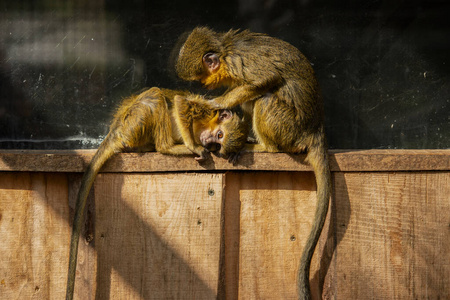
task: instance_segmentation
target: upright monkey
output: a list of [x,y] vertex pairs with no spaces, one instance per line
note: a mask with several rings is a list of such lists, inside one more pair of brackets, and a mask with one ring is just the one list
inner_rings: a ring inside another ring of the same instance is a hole
[[230,157],[232,161],[244,146],[249,129],[249,122],[239,109],[214,109],[210,102],[197,95],[193,95],[183,91],[175,91],[166,89],[152,88],[138,95],[125,99],[117,111],[111,124],[109,132],[89,164],[83,176],[77,199],[71,240],[66,298],[68,300],[73,298],[78,247],[79,238],[87,199],[88,195],[96,176],[107,160],[117,153],[131,151],[157,151],[163,154],[176,155],[188,155],[194,153],[198,155],[197,160],[203,160],[207,151],[217,152],[220,156]]
[[240,104],[246,110],[252,114],[252,128],[258,143],[250,146],[251,150],[261,152],[283,152],[294,153],[307,152],[306,160],[310,163],[314,171],[317,185],[317,197],[318,201],[312,229],[308,238],[302,255],[297,277],[299,299],[311,299],[309,280],[310,263],[328,211],[331,186],[331,181],[323,122],[323,105],[317,81],[310,63],[299,50],[287,42],[262,34],[245,31],[233,30],[223,33],[218,33],[206,27],[197,27],[188,35],[182,37],[174,51],[174,61],[177,74],[184,80],[199,81],[207,88],[212,89],[222,86],[228,87],[228,92],[212,101],[216,107],[227,108]]

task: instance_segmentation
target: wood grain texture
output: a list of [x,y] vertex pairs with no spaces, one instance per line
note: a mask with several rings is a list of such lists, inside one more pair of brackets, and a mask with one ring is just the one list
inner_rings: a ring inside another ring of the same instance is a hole
[[336,234],[338,243],[330,274],[336,274],[333,278],[333,299],[450,299],[450,229],[450,172],[422,173],[417,173],[335,173],[336,200],[337,211],[336,218]]
[[[94,239],[95,229],[95,212],[96,202],[94,196],[94,190],[93,188],[88,196],[84,218],[84,222],[82,227],[78,249],[78,253],[76,275],[76,279],[74,293],[74,299],[95,299],[97,291],[97,282],[96,278],[97,270],[97,259],[98,257]],[[81,183],[82,174],[68,174],[69,186],[69,199],[70,215],[67,221],[72,229],[75,208],[77,196]],[[69,244],[67,244],[67,254],[69,250]],[[66,277],[61,279],[65,281]]]
[[219,283],[219,268],[221,244],[221,222],[223,194],[223,174],[163,174],[143,175],[101,174],[95,184],[96,213],[95,236],[95,243],[98,254],[97,271],[97,298],[104,299],[216,299]]
[[[295,299],[296,268],[311,224],[316,202],[313,172],[268,172],[230,171],[224,172],[170,173],[103,173],[98,176],[88,202],[88,211],[80,245],[75,293],[77,299]],[[353,172],[333,172],[333,193],[329,216],[314,256],[310,278],[313,294],[318,299],[450,299],[450,171],[406,172]],[[75,199],[80,183],[81,173],[17,172],[0,172],[0,299],[60,299],[64,297],[68,251]]]
[[[281,172],[277,173],[227,173],[227,201],[238,196],[240,202],[239,257],[232,260],[227,260],[236,250],[235,243],[231,244],[225,260],[231,264],[228,268],[228,276],[238,277],[238,292],[234,289],[228,292],[239,297],[230,297],[230,299],[297,299],[296,292],[296,274],[301,254],[311,227],[316,204],[315,182],[313,174],[309,172]],[[313,279],[312,290],[314,295],[319,295],[319,277],[317,273],[320,269],[318,256],[314,255],[311,274]],[[323,235],[326,240],[327,231]],[[235,230],[230,234],[237,234]],[[226,279],[232,283],[231,278]],[[226,215],[225,220],[230,217]]]
[[[190,156],[170,156],[152,152],[150,153],[128,153],[118,154],[105,164],[102,172],[162,172],[219,170],[274,171],[311,171],[309,165],[304,162],[305,155],[294,155],[283,153],[243,153],[237,165],[232,165],[224,159],[213,156],[205,162],[200,164]],[[331,150],[330,155],[331,171],[345,171],[349,172],[370,171],[417,171],[440,170],[450,170],[450,150]],[[96,150],[51,151],[31,150],[0,150],[0,171],[64,172],[83,172]]]
[[68,260],[67,256],[70,228],[66,221],[69,214],[67,202],[67,179],[66,175],[22,173],[0,173],[0,299],[63,299],[65,292],[65,278],[67,270]]

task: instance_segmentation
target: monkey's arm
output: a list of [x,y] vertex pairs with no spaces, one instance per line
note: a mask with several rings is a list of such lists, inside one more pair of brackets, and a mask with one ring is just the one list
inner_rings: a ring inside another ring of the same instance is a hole
[[201,146],[195,143],[194,137],[193,124],[194,118],[198,118],[200,116],[195,116],[192,109],[193,107],[191,101],[186,100],[186,98],[178,95],[174,97],[174,118],[180,134],[186,148],[193,153],[197,154],[199,157],[195,160],[201,160],[205,159],[206,154],[206,150]]
[[167,149],[160,149],[158,152],[162,153],[160,154],[175,155],[192,155],[193,153],[192,151],[188,149],[185,145],[179,144],[180,145],[175,145]]
[[229,91],[222,96],[215,98],[211,101],[213,106],[216,108],[230,108],[235,106],[240,105],[248,101],[256,100],[261,94],[261,90],[257,88],[252,85],[243,85],[235,88]]
[[249,83],[239,85],[229,90],[223,95],[212,100],[212,102],[215,108],[230,108],[235,106],[240,105],[246,102],[255,100],[268,93],[272,93],[283,85],[283,79],[278,76],[269,76],[266,78],[260,78],[252,80],[250,85]]
[[[177,122],[179,129],[181,135],[185,146],[191,154],[193,153],[199,155],[195,159],[200,161],[206,158],[206,151],[203,146],[196,144],[194,140],[193,135],[192,128],[184,123],[183,122],[181,118],[177,118]],[[181,123],[182,124],[178,124],[180,121]]]

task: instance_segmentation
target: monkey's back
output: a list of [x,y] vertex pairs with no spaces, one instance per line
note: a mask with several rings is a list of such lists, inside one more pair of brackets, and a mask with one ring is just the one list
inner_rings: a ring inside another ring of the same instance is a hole
[[[295,47],[289,43],[280,39],[263,34],[245,30],[240,32],[234,31],[230,31],[224,34],[222,40],[222,44],[224,48],[224,53],[229,53],[225,58],[232,68],[230,72],[234,73],[236,77],[241,77],[249,83],[261,81],[261,77],[266,78],[271,77],[294,78],[298,79],[304,76],[304,74],[314,73],[310,63],[304,55]],[[308,80],[312,79],[308,75]],[[239,65],[243,66],[240,69]]]
[[113,148],[124,150],[134,150],[142,148],[148,151],[154,150],[156,141],[164,136],[172,137],[172,122],[170,116],[171,98],[165,95],[164,90],[157,88],[151,88],[137,95],[126,98],[116,112],[110,127],[111,142],[115,144]]
[[[237,78],[241,78],[243,83],[266,88],[263,96],[256,100],[253,105],[254,119],[253,123],[255,134],[261,142],[274,151],[295,152],[301,152],[324,139],[323,130],[323,106],[317,80],[311,65],[307,59],[297,48],[285,41],[259,33],[254,33],[246,30],[241,32],[231,31],[224,34],[223,43],[229,54],[225,59],[231,74]],[[282,120],[291,120],[286,123]]]

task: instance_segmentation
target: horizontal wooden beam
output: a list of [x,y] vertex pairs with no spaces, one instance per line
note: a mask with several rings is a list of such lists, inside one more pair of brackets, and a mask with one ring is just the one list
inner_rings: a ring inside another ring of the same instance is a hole
[[[241,155],[238,164],[234,165],[224,159],[213,156],[203,163],[199,163],[193,159],[193,156],[172,156],[152,152],[148,153],[126,153],[118,154],[106,163],[101,172],[162,172],[195,171],[220,171],[235,170],[258,171],[311,171],[310,167],[305,161],[306,155],[302,154],[296,155],[281,153],[245,153]],[[331,170],[335,172],[341,171],[350,172],[387,171],[407,171],[450,170],[450,150],[330,150],[330,157]],[[56,150],[52,151],[42,150],[0,150],[0,171],[62,172],[82,172],[93,156],[96,150]]]

